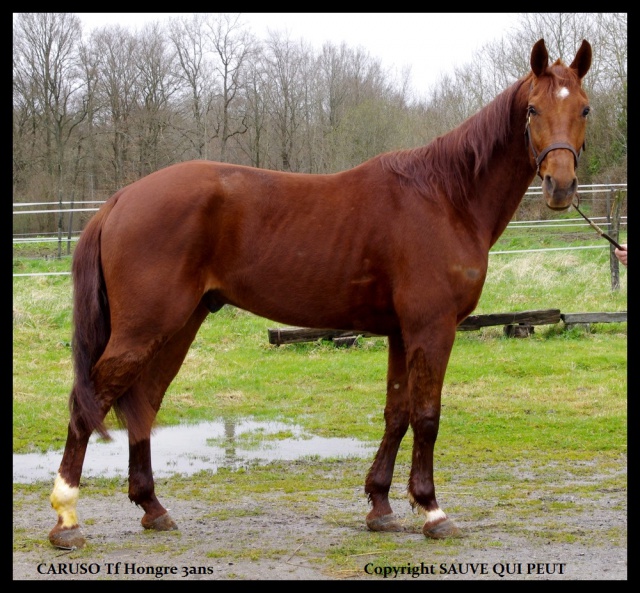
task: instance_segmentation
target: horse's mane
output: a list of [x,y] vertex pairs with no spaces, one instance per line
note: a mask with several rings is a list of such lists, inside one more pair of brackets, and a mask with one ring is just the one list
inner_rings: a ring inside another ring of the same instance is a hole
[[513,102],[521,86],[530,81],[531,73],[503,91],[478,112],[449,132],[435,139],[427,145],[417,148],[388,153],[381,156],[382,165],[397,174],[404,185],[410,185],[425,197],[435,193],[444,193],[456,207],[463,207],[469,200],[473,181],[487,166],[495,149],[504,144],[511,131],[511,113]]

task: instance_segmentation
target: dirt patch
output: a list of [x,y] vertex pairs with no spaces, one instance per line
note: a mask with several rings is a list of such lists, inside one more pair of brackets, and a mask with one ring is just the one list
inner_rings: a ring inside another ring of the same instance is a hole
[[[440,502],[464,532],[463,538],[445,541],[427,540],[421,533],[421,518],[411,512],[401,485],[392,488],[395,512],[406,520],[407,533],[370,533],[363,520],[368,508],[362,489],[339,488],[340,480],[337,476],[337,491],[308,491],[303,498],[291,493],[267,492],[251,497],[240,495],[232,503],[210,504],[200,500],[161,496],[179,526],[179,531],[161,533],[144,531],[140,525],[141,510],[130,503],[125,493],[105,494],[87,489],[81,494],[78,510],[88,544],[83,550],[65,551],[51,548],[46,537],[56,518],[48,502],[48,486],[40,488],[14,486],[14,534],[13,579],[20,580],[319,580],[366,579],[379,580],[627,580],[627,512],[625,488],[600,488],[596,497],[532,491],[530,500],[543,501],[544,512],[538,515],[525,512],[527,499],[520,504],[505,504],[489,489],[479,493],[452,488],[440,493]],[[591,476],[594,483],[612,476]]]

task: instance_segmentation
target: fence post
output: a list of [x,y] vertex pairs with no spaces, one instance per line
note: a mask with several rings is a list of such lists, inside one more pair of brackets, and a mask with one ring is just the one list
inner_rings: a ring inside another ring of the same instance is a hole
[[61,257],[62,233],[63,222],[62,203],[62,190],[60,187],[58,190],[59,199],[58,200],[58,207],[59,211],[58,218],[58,254],[57,256],[59,260]]
[[75,200],[75,189],[72,189],[69,210],[68,226],[67,239],[67,255],[70,255],[71,249],[71,243],[73,224],[73,215]]
[[[622,200],[621,192],[611,188],[610,193],[612,196],[612,204],[611,209],[607,208],[607,216],[610,236],[618,242],[620,224]],[[619,262],[614,252],[615,249],[613,245],[610,245],[610,259],[611,281],[611,291],[617,291],[620,289],[619,270]],[[611,217],[609,214],[611,211]]]

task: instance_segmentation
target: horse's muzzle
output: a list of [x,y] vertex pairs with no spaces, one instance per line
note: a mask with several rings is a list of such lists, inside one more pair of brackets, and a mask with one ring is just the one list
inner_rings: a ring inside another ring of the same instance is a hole
[[553,210],[564,210],[570,207],[576,194],[578,186],[578,180],[575,176],[568,182],[563,183],[550,175],[544,175],[542,186],[544,198],[548,207]]

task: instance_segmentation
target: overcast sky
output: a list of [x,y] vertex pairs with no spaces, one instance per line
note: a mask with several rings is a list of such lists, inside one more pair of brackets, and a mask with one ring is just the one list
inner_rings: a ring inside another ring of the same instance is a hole
[[[373,58],[379,58],[384,68],[400,74],[404,67],[410,67],[413,86],[418,95],[425,95],[430,88],[436,84],[442,74],[453,73],[453,69],[472,60],[473,54],[488,42],[500,39],[508,30],[517,26],[519,13],[242,13],[241,18],[258,38],[265,39],[269,30],[287,32],[293,40],[303,39],[319,50],[324,42],[330,41],[338,45],[344,41],[350,48],[363,47]],[[86,30],[108,24],[118,24],[136,29],[148,22],[191,13],[76,13],[81,19]]]

